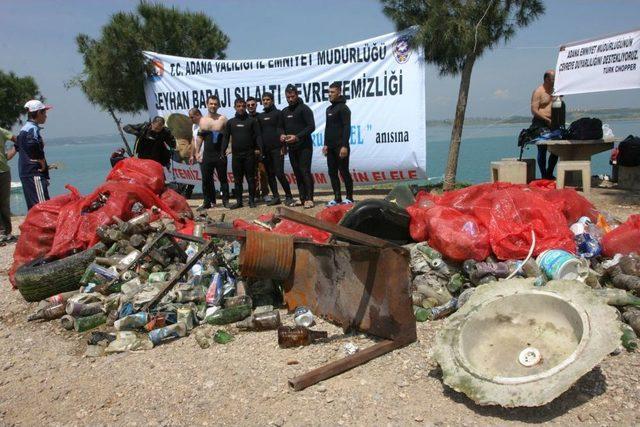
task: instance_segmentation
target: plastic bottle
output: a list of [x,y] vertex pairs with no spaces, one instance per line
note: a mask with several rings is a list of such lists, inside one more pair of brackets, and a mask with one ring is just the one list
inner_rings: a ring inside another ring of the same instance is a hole
[[222,275],[217,271],[212,277],[208,288],[205,297],[205,301],[208,306],[220,305],[221,303],[223,291],[223,280]]
[[148,333],[149,338],[154,345],[158,345],[163,341],[168,339],[184,337],[186,334],[186,326],[182,323],[176,323],[176,324],[163,327],[163,328],[156,329]]
[[118,264],[116,265],[116,269],[119,271],[123,271],[128,269],[129,267],[134,261],[141,253],[139,250],[135,249],[133,251],[129,252],[126,256],[122,258]]
[[314,316],[312,312],[308,308],[304,306],[300,306],[295,309],[294,314],[294,321],[297,326],[310,327],[314,322]]
[[565,127],[566,115],[566,106],[561,96],[555,96],[552,103],[551,114],[551,125],[550,129],[555,130],[560,129]]
[[251,307],[246,305],[238,305],[240,306],[229,307],[223,308],[216,311],[210,315],[205,318],[205,322],[210,324],[219,325],[233,323],[237,322],[246,318],[251,315]]
[[106,322],[106,315],[102,313],[98,313],[100,314],[95,314],[90,316],[84,317],[76,318],[74,324],[74,330],[77,332],[83,332],[94,328]]
[[278,310],[273,310],[271,311],[262,313],[254,314],[250,317],[235,324],[241,330],[264,331],[277,329],[281,324],[280,314]]
[[47,307],[37,311],[37,312],[27,317],[27,321],[42,320],[52,320],[60,318],[65,315],[65,304],[58,304],[58,305]]
[[140,313],[131,314],[126,316],[119,319],[114,322],[114,326],[116,330],[129,330],[138,329],[144,327],[149,321],[149,314],[145,312],[138,312]]
[[201,287],[197,286],[190,290],[180,290],[175,292],[175,301],[181,303],[192,302],[199,303],[205,301],[205,293]]
[[303,327],[298,326],[294,327],[280,326],[278,329],[278,343],[281,348],[286,348],[304,346],[310,345],[310,344],[319,339],[327,338],[328,335],[326,331],[316,331]]

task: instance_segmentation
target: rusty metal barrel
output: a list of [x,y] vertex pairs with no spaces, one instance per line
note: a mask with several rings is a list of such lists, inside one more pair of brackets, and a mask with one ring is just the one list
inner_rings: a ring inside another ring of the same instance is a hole
[[288,277],[293,267],[294,255],[293,236],[285,235],[274,233],[247,231],[245,240],[242,245],[239,261],[241,274],[246,277],[265,279],[270,278],[272,279],[283,280]]

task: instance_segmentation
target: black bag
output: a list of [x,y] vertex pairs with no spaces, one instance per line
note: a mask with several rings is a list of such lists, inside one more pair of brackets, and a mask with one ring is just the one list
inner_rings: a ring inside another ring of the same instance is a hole
[[640,138],[632,135],[629,135],[628,137],[619,143],[618,148],[617,164],[620,166],[631,167],[640,166]]
[[351,210],[346,213],[340,222],[342,226],[401,245],[406,244],[412,241],[409,232],[410,217],[407,211],[395,204],[385,200],[373,199],[367,199],[357,203]]
[[581,118],[571,123],[571,124],[568,130],[568,134],[567,138],[573,140],[595,140],[603,138],[602,124],[601,120],[596,118]]

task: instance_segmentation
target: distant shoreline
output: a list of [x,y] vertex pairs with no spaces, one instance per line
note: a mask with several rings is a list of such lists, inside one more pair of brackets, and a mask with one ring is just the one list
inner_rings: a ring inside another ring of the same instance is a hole
[[[578,110],[568,111],[566,115],[566,122],[569,123],[583,117],[592,117],[599,118],[604,123],[608,121],[629,120],[640,120],[640,109],[630,108],[623,108],[619,109],[608,109]],[[469,125],[510,124],[527,124],[531,123],[531,116],[518,116],[500,117],[472,117],[466,118],[464,124]],[[453,123],[453,119],[444,119],[440,120],[427,120],[427,126],[451,126]]]

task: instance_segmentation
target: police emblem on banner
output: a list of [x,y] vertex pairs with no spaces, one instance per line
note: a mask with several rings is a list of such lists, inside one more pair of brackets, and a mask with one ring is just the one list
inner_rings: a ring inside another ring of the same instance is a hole
[[162,61],[156,58],[156,59],[151,60],[152,69],[151,70],[149,77],[152,81],[157,81],[162,78],[162,77],[164,73],[164,66]]
[[399,64],[403,64],[407,62],[411,54],[411,50],[409,40],[410,42],[409,36],[404,35],[404,36],[399,37],[394,41],[393,46],[393,50],[394,56],[396,60]]

